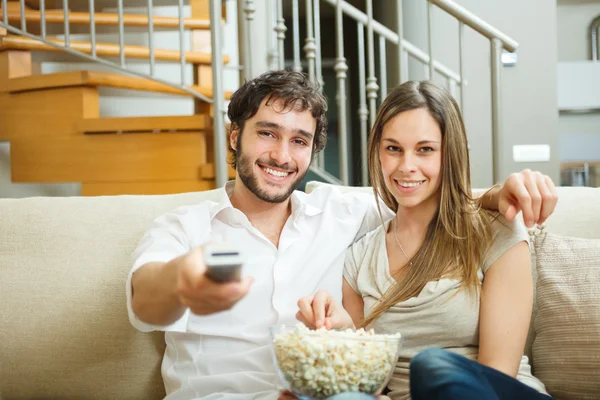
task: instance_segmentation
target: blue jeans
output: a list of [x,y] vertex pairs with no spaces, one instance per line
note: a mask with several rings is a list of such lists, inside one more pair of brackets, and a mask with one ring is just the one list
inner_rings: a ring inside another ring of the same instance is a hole
[[548,400],[552,398],[541,393],[510,376],[464,357],[445,350],[432,348],[422,352],[412,359],[410,365],[410,389],[412,400],[435,400],[439,399],[450,400],[456,399],[465,400],[485,399],[490,400]]

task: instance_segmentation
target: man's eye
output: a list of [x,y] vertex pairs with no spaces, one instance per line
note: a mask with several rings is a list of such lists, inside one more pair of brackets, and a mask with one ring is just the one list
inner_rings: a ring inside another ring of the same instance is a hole
[[273,137],[273,134],[271,132],[265,131],[258,131],[258,134],[262,136],[269,137]]
[[300,145],[305,146],[308,144],[303,140],[298,139],[293,141],[294,143]]

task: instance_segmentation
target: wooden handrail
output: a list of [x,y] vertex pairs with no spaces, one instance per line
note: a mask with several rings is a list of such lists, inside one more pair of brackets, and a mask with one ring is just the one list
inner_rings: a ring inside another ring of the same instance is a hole
[[[0,51],[9,49],[18,50],[33,50],[58,52],[62,50],[39,41],[25,37],[15,36],[7,36],[5,37],[0,37]],[[149,47],[132,45],[125,45],[124,48],[125,57],[130,58],[145,59],[149,58]],[[202,52],[185,52],[185,62],[193,64],[199,64],[210,65],[212,60],[211,54]],[[98,56],[109,56],[118,57],[120,53],[118,44],[102,43],[96,43],[96,52]],[[180,52],[176,50],[158,49],[154,49],[154,55],[156,60],[180,62]],[[70,41],[69,48],[87,54],[91,54],[91,43],[80,41]],[[64,47],[65,42],[61,40],[51,39],[47,39],[51,42]],[[223,56],[223,63],[229,63],[229,56]]]
[[[135,14],[124,14],[123,19],[124,26],[148,26],[148,19],[147,15]],[[118,14],[110,13],[94,13],[95,25],[119,25]],[[179,19],[175,17],[153,16],[153,27],[175,28],[179,28]],[[210,29],[210,21],[191,18],[184,18],[184,28],[200,30]],[[70,12],[68,20],[70,24],[90,24],[90,14],[86,12]],[[61,10],[47,10],[45,13],[45,19],[46,23],[64,23],[64,12]],[[26,10],[25,15],[27,22],[32,22],[41,23],[41,13],[37,10]],[[9,8],[8,13],[8,20],[14,22],[19,22],[21,18],[19,10]],[[3,10],[0,8],[0,20],[3,16]]]
[[[35,75],[10,79],[6,84],[6,91],[12,93],[59,88],[79,86],[97,86],[153,92],[186,96],[190,96],[189,92],[148,79],[127,76],[119,74],[104,72],[81,70],[83,71],[74,71]],[[211,99],[213,95],[212,88],[200,86],[189,86],[189,88]],[[230,99],[232,92],[225,92],[225,98]]]

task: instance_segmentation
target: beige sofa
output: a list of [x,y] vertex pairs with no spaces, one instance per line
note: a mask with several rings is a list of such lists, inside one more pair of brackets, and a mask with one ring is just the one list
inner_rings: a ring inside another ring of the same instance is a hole
[[[145,334],[137,332],[129,324],[125,307],[125,279],[130,266],[130,255],[145,229],[154,218],[183,204],[190,204],[215,196],[214,192],[158,196],[140,196],[6,199],[0,200],[0,399],[50,398],[55,399],[158,399],[165,396],[159,369],[165,344],[160,333]],[[536,315],[533,322],[544,334],[543,341],[532,340],[535,372],[541,371],[557,398],[600,398],[598,367],[600,361],[600,240],[577,242],[575,247],[590,255],[585,268],[568,265],[551,269],[559,276],[543,277],[543,284],[549,282],[550,292],[543,295],[551,304],[541,304],[539,292],[536,305],[544,312],[555,315],[557,310],[575,323],[573,327],[561,320],[557,326]],[[580,188],[559,188],[560,199],[555,213],[548,222],[546,230],[552,233],[582,238],[600,238],[600,189]],[[538,234],[539,261],[557,264],[554,252],[543,247],[543,242],[554,248],[562,248],[560,243]],[[564,296],[551,292],[555,288],[574,291],[576,300],[582,306],[562,305]],[[568,341],[579,343],[579,348],[569,347],[559,360],[551,357]],[[577,264],[586,257],[568,255],[564,264]],[[583,390],[577,376],[584,377]],[[555,349],[550,355],[544,345]],[[578,397],[569,397],[579,389]],[[585,329],[584,325],[592,329],[592,335]],[[598,391],[586,393],[580,390]]]

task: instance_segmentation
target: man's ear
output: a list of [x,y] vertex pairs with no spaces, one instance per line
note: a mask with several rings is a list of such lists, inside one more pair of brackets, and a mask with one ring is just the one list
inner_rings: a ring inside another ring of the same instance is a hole
[[230,142],[230,146],[233,150],[237,151],[237,147],[239,136],[239,128],[237,124],[233,123],[232,122],[230,129],[230,133],[229,138]]

